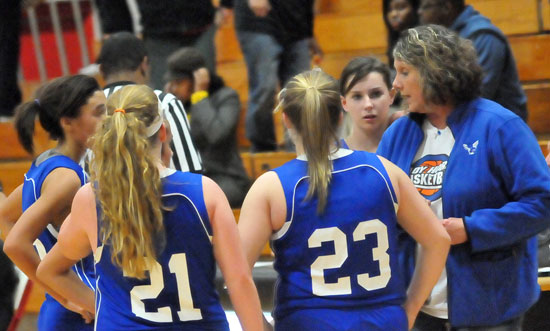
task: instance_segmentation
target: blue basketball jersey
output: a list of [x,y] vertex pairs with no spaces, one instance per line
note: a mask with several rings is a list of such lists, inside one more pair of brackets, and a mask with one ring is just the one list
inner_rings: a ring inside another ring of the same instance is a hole
[[[58,168],[67,168],[72,170],[79,176],[82,186],[86,181],[86,177],[81,167],[75,162],[67,156],[56,154],[51,150],[49,150],[40,155],[32,164],[25,177],[22,194],[22,209],[24,211],[40,198],[42,185],[47,176],[54,170]],[[66,309],[54,299],[50,295],[46,294],[46,299],[41,308],[38,320],[38,330],[92,330],[92,324],[86,324],[80,315]],[[57,241],[58,229],[52,224],[48,224],[47,228],[41,233],[34,243],[35,248],[42,259]],[[75,272],[83,282],[85,284],[93,290],[95,286],[95,277],[93,261],[92,255],[79,261],[73,268]]]
[[141,280],[124,276],[122,270],[112,263],[109,242],[103,242],[101,230],[101,208],[98,202],[98,247],[95,254],[97,281],[96,300],[96,330],[229,330],[228,324],[214,284],[216,270],[212,242],[212,231],[203,196],[201,175],[176,171],[162,180],[163,190],[162,204],[168,209],[163,212],[163,219],[166,238],[164,248],[158,255],[155,267],[147,273],[147,277]]
[[[274,314],[276,328],[308,329],[325,323],[323,329],[346,330],[394,330],[407,329],[405,312],[401,307],[405,297],[405,285],[398,269],[396,254],[396,213],[397,203],[395,193],[386,170],[376,155],[367,152],[339,150],[340,157],[333,160],[333,169],[326,207],[321,214],[317,214],[318,198],[305,199],[308,189],[307,161],[295,159],[274,170],[281,181],[286,200],[287,216],[284,226],[272,236],[272,246],[276,257],[274,266],[278,273]],[[328,321],[337,322],[334,328],[329,327]]]

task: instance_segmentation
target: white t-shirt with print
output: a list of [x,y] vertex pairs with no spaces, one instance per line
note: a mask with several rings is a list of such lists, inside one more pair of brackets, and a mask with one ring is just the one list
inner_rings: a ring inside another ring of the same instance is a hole
[[[422,127],[425,136],[423,141],[415,156],[413,163],[410,170],[410,177],[414,185],[424,198],[431,201],[431,207],[436,216],[442,219],[443,215],[441,192],[445,172],[450,154],[455,142],[453,135],[449,127],[442,129],[435,128],[428,120],[425,120]],[[421,311],[435,317],[448,319],[447,291],[447,279],[446,270],[444,269],[438,281]],[[419,250],[420,246],[416,248]]]

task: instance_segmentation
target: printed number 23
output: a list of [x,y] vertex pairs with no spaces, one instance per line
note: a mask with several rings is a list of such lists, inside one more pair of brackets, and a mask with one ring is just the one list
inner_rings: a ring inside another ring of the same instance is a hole
[[[316,229],[309,238],[308,243],[309,248],[321,247],[321,243],[330,241],[334,242],[334,246],[335,254],[320,256],[311,264],[311,273],[313,294],[320,296],[337,295],[346,295],[351,294],[351,289],[350,276],[340,277],[336,283],[325,283],[324,270],[339,268],[343,265],[348,256],[347,241],[346,234],[336,227]],[[353,232],[353,242],[365,240],[366,235],[376,233],[378,241],[378,247],[373,249],[373,257],[375,261],[379,261],[380,275],[372,277],[367,273],[357,275],[357,280],[360,286],[370,291],[385,287],[388,283],[391,277],[391,270],[389,262],[389,256],[387,252],[389,245],[386,225],[377,219],[360,222]]]
[[[160,293],[164,288],[163,274],[161,265],[157,261],[153,261],[154,267],[150,270],[150,285],[144,285],[134,286],[130,292],[132,312],[137,316],[153,322],[173,322],[172,315],[170,307],[161,307],[155,312],[146,312],[144,304],[142,300],[157,298]],[[200,309],[194,308],[191,294],[186,257],[185,253],[179,253],[171,256],[169,263],[169,268],[171,273],[175,274],[178,292],[180,308],[177,313],[180,320],[182,321],[199,320],[203,318]]]

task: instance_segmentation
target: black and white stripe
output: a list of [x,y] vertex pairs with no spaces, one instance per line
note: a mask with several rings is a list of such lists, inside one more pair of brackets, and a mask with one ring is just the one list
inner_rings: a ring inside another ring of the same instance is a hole
[[[159,90],[154,91],[158,97],[164,110],[165,117],[170,126],[173,138],[172,137],[171,147],[173,154],[170,166],[171,168],[182,171],[189,171],[195,173],[202,173],[202,166],[200,156],[191,139],[190,129],[185,110],[182,103],[173,94],[164,92]],[[123,84],[115,86],[111,85],[103,90],[107,98],[113,93],[126,84]]]

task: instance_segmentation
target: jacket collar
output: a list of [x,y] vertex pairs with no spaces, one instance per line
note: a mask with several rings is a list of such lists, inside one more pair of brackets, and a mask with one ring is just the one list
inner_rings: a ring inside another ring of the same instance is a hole
[[[475,108],[473,104],[480,98],[476,98],[476,99],[462,103],[455,107],[451,114],[447,118],[447,124],[454,133],[461,129],[464,122],[468,116],[473,110]],[[426,118],[426,114],[414,113],[409,113],[409,118],[421,128],[423,123]]]

